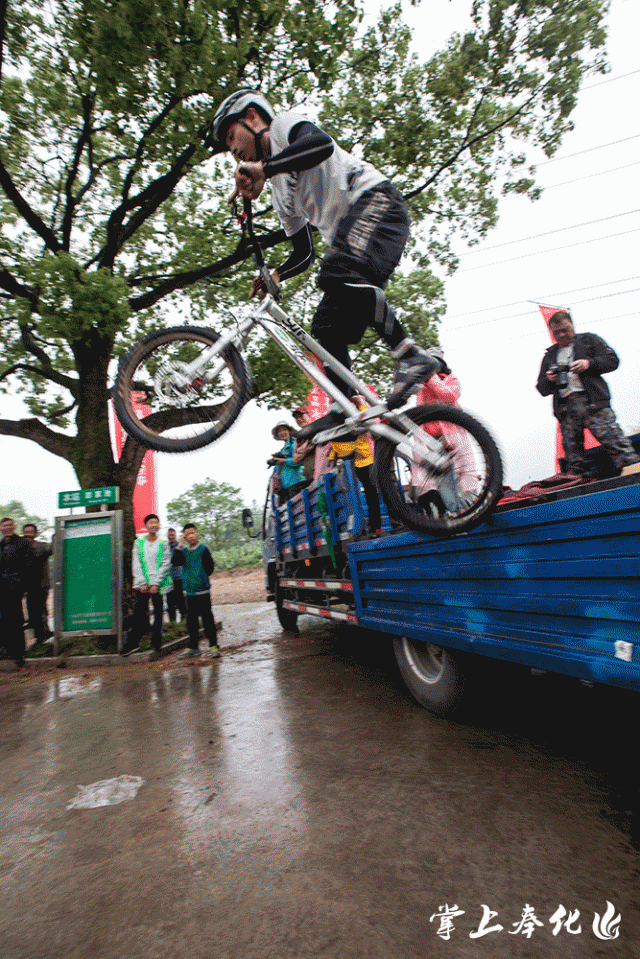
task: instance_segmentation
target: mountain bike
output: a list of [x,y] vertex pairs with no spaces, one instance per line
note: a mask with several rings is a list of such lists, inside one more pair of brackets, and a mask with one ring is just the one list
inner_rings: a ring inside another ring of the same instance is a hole
[[[192,326],[167,328],[145,335],[120,361],[113,395],[116,414],[125,430],[136,440],[150,449],[171,453],[193,451],[216,441],[231,427],[251,397],[251,377],[242,352],[255,329],[262,329],[307,376],[331,397],[336,411],[306,427],[307,438],[316,445],[353,440],[365,432],[375,439],[374,473],[377,486],[391,516],[413,531],[441,535],[466,531],[481,523],[495,506],[502,491],[502,465],[497,446],[487,429],[469,414],[455,407],[432,404],[392,410],[372,390],[331,355],[279,306],[280,290],[266,267],[260,242],[253,228],[250,202],[245,202],[243,213],[234,212],[252,248],[265,296],[257,306],[250,303],[247,314],[233,323],[224,322],[225,332]],[[316,361],[333,371],[370,405],[360,412],[352,400],[328,379]]]

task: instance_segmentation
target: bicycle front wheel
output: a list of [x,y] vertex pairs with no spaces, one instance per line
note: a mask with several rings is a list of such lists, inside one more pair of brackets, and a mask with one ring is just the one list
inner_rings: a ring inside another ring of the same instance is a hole
[[[134,439],[151,449],[171,453],[192,451],[203,447],[216,440],[229,429],[250,397],[250,376],[243,358],[235,346],[228,345],[221,354],[213,353],[210,358],[202,355],[219,341],[219,334],[209,330],[186,326],[166,329],[149,334],[132,348],[120,361],[114,393],[114,406],[117,417],[124,428]],[[214,365],[221,368],[212,376]]]
[[502,465],[498,448],[488,431],[470,415],[454,407],[431,404],[416,407],[404,414],[422,429],[398,443],[380,438],[376,445],[377,483],[390,514],[410,529],[434,535],[447,535],[472,529],[486,519],[499,500],[502,489]]

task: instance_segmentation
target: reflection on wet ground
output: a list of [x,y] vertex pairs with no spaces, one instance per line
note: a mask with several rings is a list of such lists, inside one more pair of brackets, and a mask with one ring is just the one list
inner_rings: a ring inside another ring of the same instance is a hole
[[[10,676],[0,678],[2,733],[0,752],[2,818],[0,957],[35,959],[39,956],[198,959],[205,957],[411,957],[623,957],[638,956],[637,854],[634,843],[638,789],[634,741],[636,697],[549,676],[501,678],[499,686],[455,721],[433,716],[414,704],[395,671],[389,641],[377,635],[302,619],[300,635],[281,633],[271,606],[224,608],[223,658],[213,663],[184,667],[178,661],[20,680]],[[96,783],[112,800],[94,808],[74,808],[74,798]],[[123,798],[123,785],[133,785],[133,798]],[[616,915],[603,921],[609,901]]]

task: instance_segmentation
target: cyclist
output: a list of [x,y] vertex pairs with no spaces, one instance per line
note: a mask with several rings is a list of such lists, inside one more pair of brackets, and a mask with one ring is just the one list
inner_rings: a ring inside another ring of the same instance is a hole
[[[347,368],[351,368],[348,344],[358,343],[369,325],[386,341],[398,361],[388,407],[402,407],[421,382],[426,382],[439,367],[438,360],[420,347],[406,334],[382,291],[400,260],[408,237],[409,223],[406,207],[397,189],[371,165],[345,152],[333,139],[304,116],[293,111],[276,114],[270,103],[258,90],[242,89],[223,100],[212,122],[208,143],[220,150],[230,150],[239,163],[235,173],[236,188],[233,194],[256,200],[269,178],[274,208],[293,247],[290,257],[272,274],[277,283],[305,271],[315,258],[311,227],[315,225],[329,246],[320,268],[318,282],[324,294],[315,313],[310,333]],[[341,421],[345,417],[332,414],[303,429],[306,438],[333,421]],[[348,396],[352,391],[328,368],[326,376]],[[254,282],[253,294],[262,287],[259,276]]]

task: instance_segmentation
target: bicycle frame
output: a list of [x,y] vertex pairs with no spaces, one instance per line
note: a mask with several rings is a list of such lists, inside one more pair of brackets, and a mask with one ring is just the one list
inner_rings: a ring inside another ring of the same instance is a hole
[[[391,412],[367,386],[345,367],[279,307],[271,293],[267,293],[262,303],[248,316],[240,322],[235,332],[222,334],[215,346],[209,348],[181,371],[180,378],[186,382],[197,376],[205,382],[213,382],[223,368],[223,362],[210,365],[212,357],[223,354],[225,348],[231,344],[241,348],[246,342],[252,330],[258,325],[276,342],[285,354],[346,413],[344,424],[319,432],[311,440],[319,445],[350,435],[370,432],[374,435],[400,444],[399,453],[412,462],[421,462],[439,474],[450,466],[450,457],[443,449],[441,443],[423,431],[401,413]],[[361,412],[336,385],[331,382],[309,357],[309,353],[330,368],[372,405]],[[409,434],[412,441],[411,447],[407,442]],[[386,422],[379,422],[382,416]]]

